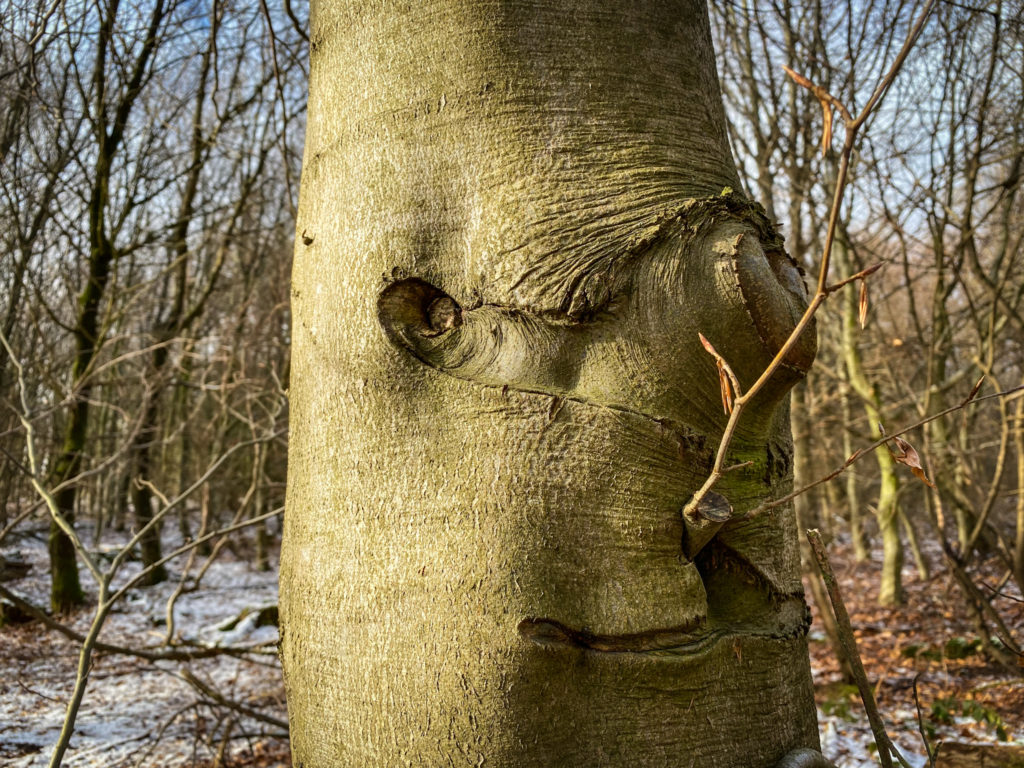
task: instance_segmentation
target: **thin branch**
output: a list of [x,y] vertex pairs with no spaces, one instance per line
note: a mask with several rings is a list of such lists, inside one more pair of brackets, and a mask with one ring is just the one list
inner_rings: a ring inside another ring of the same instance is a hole
[[309,42],[309,37],[293,10],[290,0],[283,0],[283,6],[286,14],[291,22],[294,29],[299,36],[308,44]]
[[287,722],[253,709],[233,700],[229,699],[218,691],[211,685],[201,680],[187,669],[181,673],[181,677],[203,695],[212,701],[221,706],[264,723],[276,726],[285,729],[289,728]]
[[935,757],[935,751],[931,745],[925,730],[918,689],[918,683],[921,673],[917,673],[913,680],[913,692],[916,710],[917,721],[919,732],[927,754],[929,768],[935,768],[934,755]]
[[0,343],[6,352],[15,371],[21,403],[21,409],[16,409],[16,415],[25,431],[26,450],[28,461],[27,474],[34,489],[43,501],[55,523],[69,538],[98,583],[103,582],[103,575],[96,561],[88,552],[72,526],[61,512],[56,500],[50,491],[43,486],[38,477],[38,463],[35,450],[35,433],[27,398],[27,386],[24,376],[24,368],[20,360],[14,353],[5,334],[0,328]]
[[182,545],[141,571],[133,577],[123,586],[111,595],[110,601],[114,602],[126,592],[144,578],[150,571],[159,567],[197,546],[210,540],[250,526],[255,525],[280,515],[283,511],[283,507],[279,507],[266,513],[216,530]]
[[1012,395],[1024,392],[1024,384],[1006,390],[976,398],[977,387],[969,396],[959,403],[915,422],[881,438],[864,447],[857,450],[847,458],[841,466],[829,473],[782,497],[765,503],[746,513],[742,519],[750,519],[766,511],[783,505],[814,488],[828,482],[842,474],[851,466],[865,456],[894,439],[938,419],[963,409],[969,405],[978,403],[995,398],[1007,398]]
[[[254,444],[271,441],[284,434],[286,430],[280,430],[268,435],[232,445],[191,485],[180,493],[152,517],[150,521],[137,532],[121,550],[112,562],[110,572],[114,573],[123,563],[137,543],[152,529],[173,509],[189,497],[210,478],[223,463],[236,451]],[[170,558],[164,557],[159,563],[164,563]],[[150,568],[156,568],[158,564],[154,564]]]
[[[104,653],[136,657],[149,661],[188,661],[227,655],[238,656],[256,652],[251,648],[240,648],[229,646],[202,646],[162,650],[154,650],[143,648],[136,648],[97,641],[93,645],[95,650]],[[87,637],[55,619],[35,605],[27,601],[0,583],[0,596],[40,622],[48,628],[79,644],[85,643]]]

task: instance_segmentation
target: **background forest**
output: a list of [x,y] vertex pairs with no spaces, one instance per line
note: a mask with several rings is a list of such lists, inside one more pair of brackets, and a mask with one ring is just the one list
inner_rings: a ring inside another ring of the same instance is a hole
[[[0,675],[0,760],[15,765],[287,765],[286,726],[274,645],[276,557],[286,474],[290,265],[302,146],[308,40],[305,7],[210,0],[152,0],[142,3],[17,0],[0,13]],[[896,739],[924,761],[924,740],[967,736],[992,740],[1024,739],[1021,668],[1024,574],[1024,15],[1020,2],[938,2],[904,68],[857,140],[833,255],[833,283],[881,262],[883,269],[835,294],[818,313],[818,362],[791,400],[797,487],[813,486],[795,501],[802,526],[821,528],[831,545],[882,708],[910,731]],[[823,247],[843,131],[840,119],[782,69],[785,65],[857,112],[903,42],[919,3],[712,2],[711,17],[733,148],[748,193],[778,222],[790,254],[814,276]],[[857,741],[859,709],[817,576],[809,570],[806,584],[819,621],[811,632],[827,756],[853,766],[867,754]],[[912,474],[905,448],[866,450],[881,437],[921,423],[904,436],[921,459]]]

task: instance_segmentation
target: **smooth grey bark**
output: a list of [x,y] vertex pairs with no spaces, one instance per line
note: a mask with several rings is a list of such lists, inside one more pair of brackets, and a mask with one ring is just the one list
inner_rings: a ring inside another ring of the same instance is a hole
[[[310,102],[294,271],[289,486],[281,569],[282,643],[294,762],[307,768],[350,766],[772,766],[793,749],[818,746],[793,509],[716,526],[683,519],[679,511],[707,475],[724,421],[715,364],[697,339],[703,332],[747,384],[765,367],[800,315],[805,299],[799,275],[762,211],[731,191],[739,186],[727,144],[705,8],[697,2],[423,2],[412,5],[326,1],[312,5]],[[716,489],[739,514],[789,487],[793,462],[785,395],[814,359],[813,338],[799,345],[743,425],[729,454],[739,464]]]

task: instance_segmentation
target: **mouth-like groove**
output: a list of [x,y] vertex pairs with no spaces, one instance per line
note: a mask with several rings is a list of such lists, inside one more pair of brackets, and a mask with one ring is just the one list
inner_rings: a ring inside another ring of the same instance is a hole
[[705,653],[721,642],[733,642],[739,639],[764,638],[778,640],[788,640],[807,631],[803,626],[789,629],[752,626],[715,626],[702,619],[695,623],[695,627],[685,632],[683,627],[626,635],[597,635],[568,627],[556,620],[539,618],[526,618],[518,626],[520,636],[536,645],[576,649],[598,653],[625,654],[654,654],[667,657],[691,658]]
[[810,613],[801,593],[780,593],[770,582],[728,547],[714,542],[695,559],[708,595],[708,612],[682,625],[633,633],[609,634],[594,633],[584,628],[573,628],[553,618],[527,617],[516,628],[523,639],[540,646],[572,648],[601,653],[656,653],[682,657],[693,657],[705,652],[718,643],[729,638],[762,637],[784,639],[806,634],[810,625]]
[[644,632],[627,634],[597,634],[581,629],[574,629],[556,620],[548,618],[525,618],[518,624],[518,632],[524,638],[538,645],[560,645],[607,653],[640,653],[681,647],[703,639],[706,635],[704,617],[698,617],[690,624],[674,627],[649,630]]

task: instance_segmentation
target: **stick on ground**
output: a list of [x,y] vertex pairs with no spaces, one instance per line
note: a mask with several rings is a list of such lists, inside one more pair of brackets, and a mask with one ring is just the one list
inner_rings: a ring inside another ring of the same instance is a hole
[[880,715],[857,648],[851,623],[820,532],[816,529],[808,529],[806,533],[828,593],[832,606],[840,641],[846,655],[867,714],[878,749],[879,758],[883,768],[892,768],[892,756],[895,756],[904,768],[910,768],[909,764],[893,745],[886,732]]

